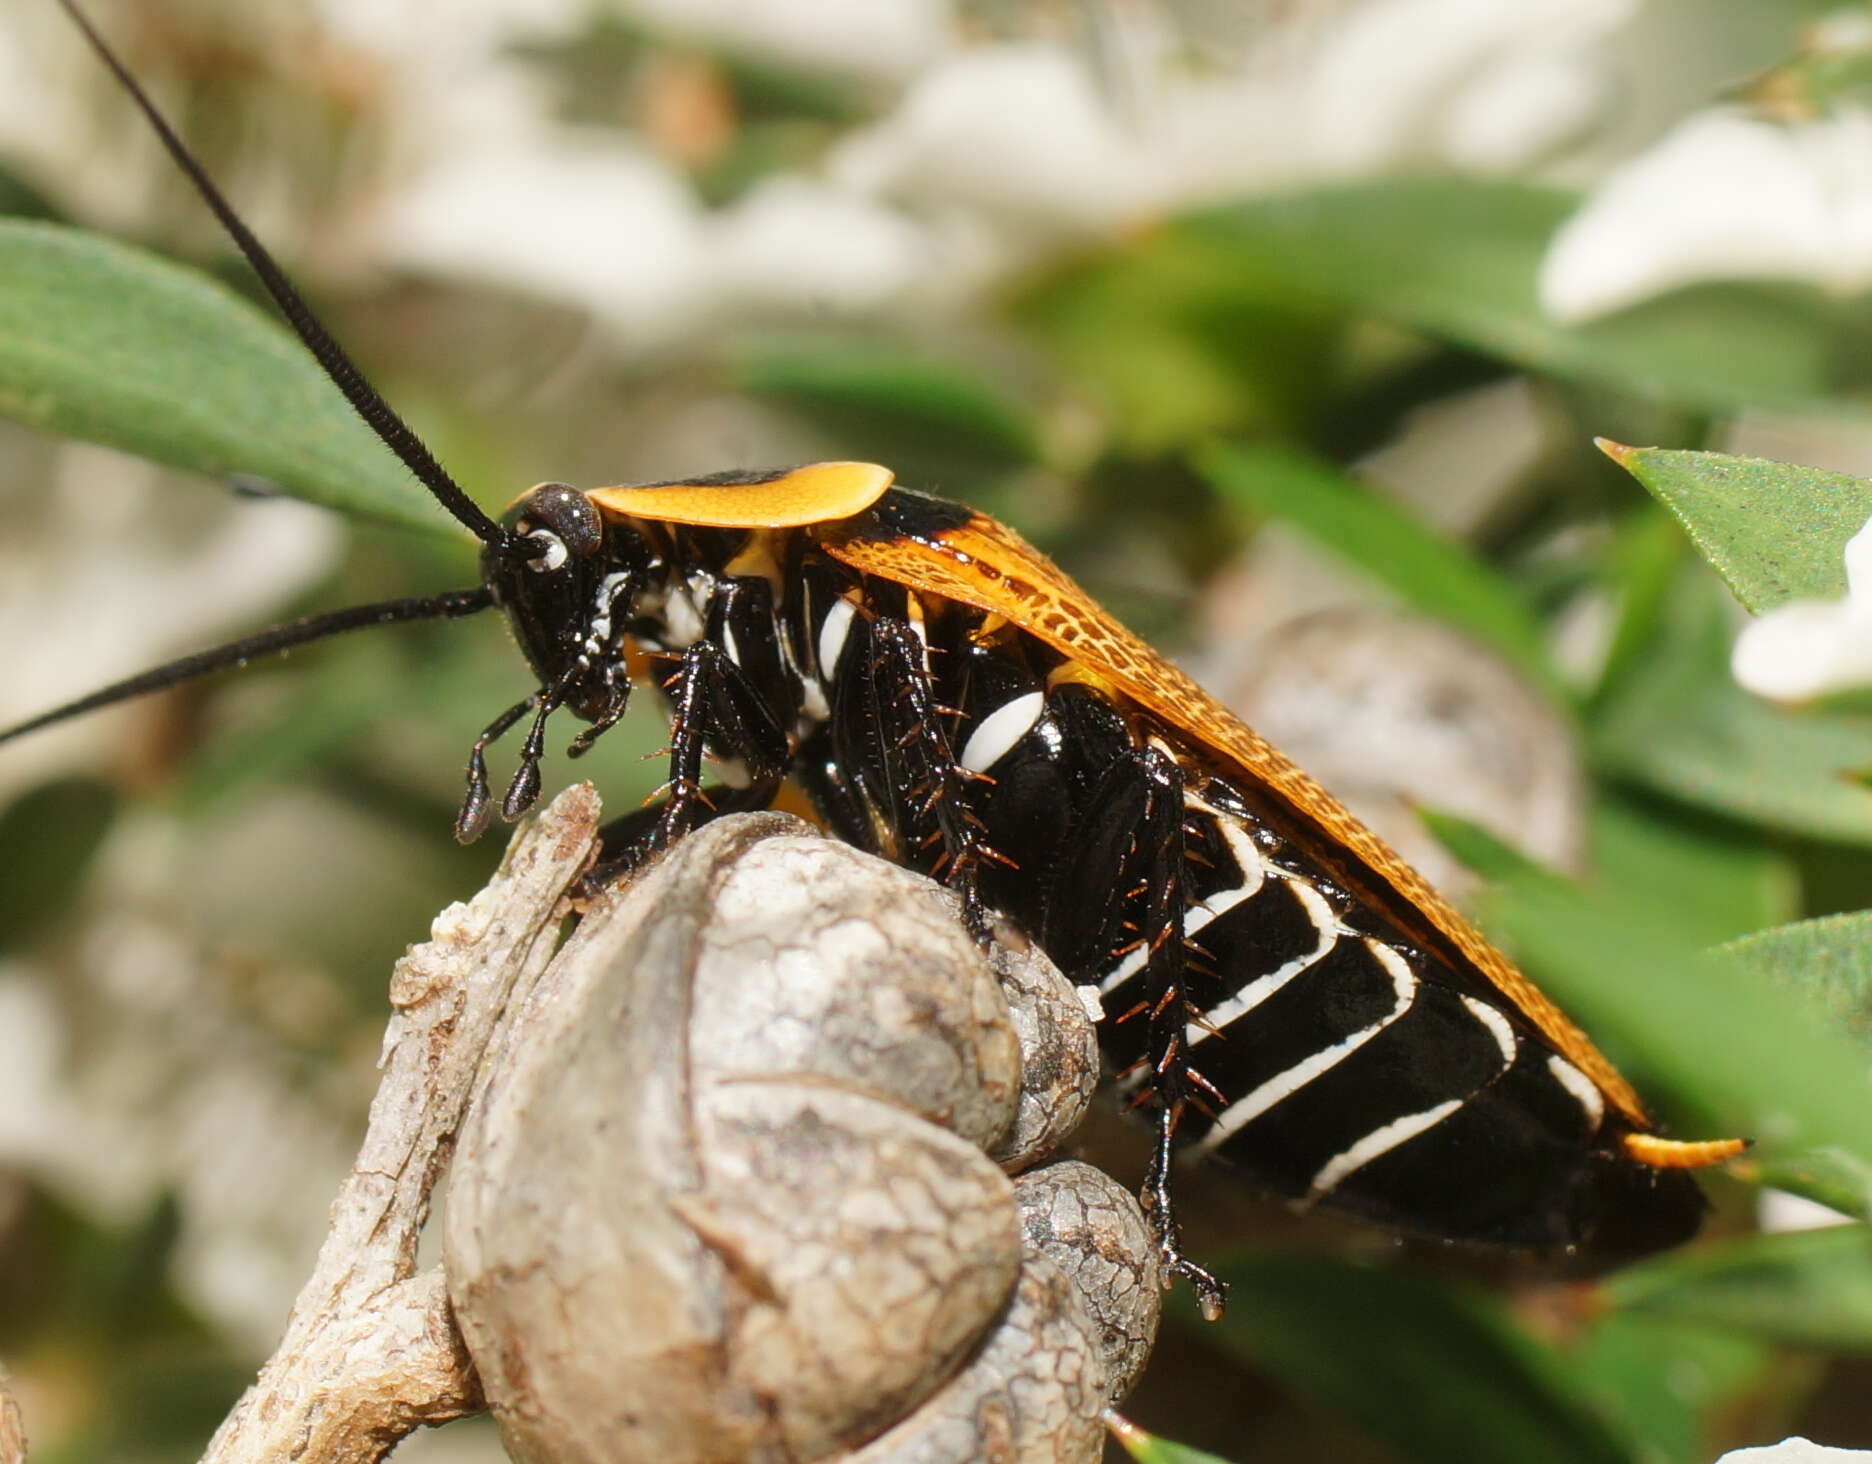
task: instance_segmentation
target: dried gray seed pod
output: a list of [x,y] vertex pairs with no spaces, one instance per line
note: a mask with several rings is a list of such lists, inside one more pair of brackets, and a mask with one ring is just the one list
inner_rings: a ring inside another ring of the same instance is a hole
[[1048,1256],[1077,1286],[1097,1327],[1112,1399],[1127,1394],[1147,1362],[1156,1333],[1164,1288],[1160,1254],[1134,1195],[1101,1171],[1078,1161],[1064,1160],[1024,1174],[1016,1184],[1028,1250]]
[[[985,961],[931,883],[771,814],[720,820],[588,915],[492,1045],[450,1179],[444,1258],[457,1315],[511,1454],[521,1460],[969,1460],[1085,1461],[1100,1457],[1100,1415],[1135,1368],[1112,1364],[1107,1304],[1091,1305],[1048,1247],[1028,1246],[1014,1188],[983,1149],[1027,1163],[1082,1111],[1096,1071],[1090,1023],[1073,990],[1031,950]],[[1106,1213],[1116,1186],[1091,1170],[1077,1214]],[[1142,1242],[1126,1280],[1155,1272],[1155,1254],[1133,1200],[1124,1195]],[[1080,1257],[1074,1276],[1124,1272]],[[1036,1192],[1074,1188],[1057,1174]]]

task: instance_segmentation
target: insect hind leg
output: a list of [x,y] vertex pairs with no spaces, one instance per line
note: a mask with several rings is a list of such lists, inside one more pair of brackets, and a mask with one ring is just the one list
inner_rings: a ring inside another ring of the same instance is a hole
[[[1191,1064],[1186,1033],[1192,1014],[1186,987],[1188,968],[1184,912],[1189,897],[1184,830],[1184,773],[1174,757],[1158,745],[1128,749],[1107,765],[1085,800],[1085,809],[1057,875],[1044,944],[1072,980],[1098,984],[1108,1013],[1101,1025],[1102,1041],[1141,1080],[1134,1103],[1151,1106],[1156,1139],[1142,1194],[1167,1273],[1190,1281],[1206,1317],[1220,1316],[1227,1296],[1224,1284],[1183,1255],[1172,1190],[1172,1164],[1178,1126],[1188,1107],[1214,1101],[1214,1091]],[[1087,891],[1111,891],[1112,898],[1087,897]]]

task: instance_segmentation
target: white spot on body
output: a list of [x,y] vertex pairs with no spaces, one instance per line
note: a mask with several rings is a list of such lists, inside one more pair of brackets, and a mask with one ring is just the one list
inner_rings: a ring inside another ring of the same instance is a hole
[[962,766],[973,772],[987,772],[1031,731],[1045,711],[1045,693],[1035,691],[1015,697],[979,721],[967,739],[959,759]]
[[820,627],[816,649],[820,676],[828,679],[835,673],[838,661],[846,642],[856,611],[851,602],[840,597],[830,607]]
[[1364,939],[1366,948],[1391,979],[1396,1003],[1391,1011],[1370,1025],[1321,1050],[1271,1078],[1221,1111],[1213,1128],[1195,1145],[1200,1151],[1216,1148],[1250,1122],[1344,1061],[1407,1013],[1414,1001],[1419,981],[1399,954],[1378,941]]
[[705,629],[703,617],[691,585],[685,583],[672,586],[663,605],[661,617],[667,630],[666,647],[671,650],[685,650],[701,638]]

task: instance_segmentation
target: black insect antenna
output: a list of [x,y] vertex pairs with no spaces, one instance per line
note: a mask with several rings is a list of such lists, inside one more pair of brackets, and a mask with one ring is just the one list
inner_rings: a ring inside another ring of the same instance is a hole
[[314,314],[282,268],[234,210],[137,81],[73,0],[58,0],[152,126],[168,152],[184,172],[249,263],[292,328],[357,413],[436,498],[443,507],[487,545],[499,547],[509,542],[506,533],[465,493],[424,444],[362,374],[356,364]]
[[420,620],[463,617],[491,607],[493,592],[485,586],[424,597],[408,598],[357,606],[309,616],[274,626],[239,640],[186,656],[110,685],[9,728],[0,729],[0,743],[86,713],[220,671],[237,668],[290,649],[348,631]]

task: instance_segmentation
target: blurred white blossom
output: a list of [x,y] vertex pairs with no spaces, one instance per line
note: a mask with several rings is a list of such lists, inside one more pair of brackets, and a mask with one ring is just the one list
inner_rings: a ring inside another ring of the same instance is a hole
[[[173,486],[158,469],[106,449],[74,444],[56,450],[53,487],[33,499],[35,533],[0,542],[0,626],[15,627],[16,643],[31,646],[34,654],[14,656],[0,685],[0,725],[10,724],[162,660],[218,641],[327,573],[341,550],[344,530],[331,514],[285,498],[214,513],[176,543]],[[0,771],[0,795],[94,759],[121,731],[106,714],[82,718],[11,747]]]
[[1557,234],[1543,263],[1539,286],[1542,305],[1560,320],[1576,321],[1602,315],[1675,288],[1709,280],[1761,277],[1806,281],[1843,294],[1872,285],[1872,112],[1845,106],[1820,119],[1782,123],[1726,107],[1688,118],[1651,149],[1613,172]]
[[850,315],[868,313],[908,293],[934,265],[927,232],[904,215],[875,200],[796,174],[764,179],[724,213],[711,233],[712,269],[720,292],[718,304],[727,311],[785,303],[800,311]]
[[1848,594],[1840,601],[1800,600],[1772,609],[1745,627],[1735,646],[1731,666],[1738,681],[1751,692],[1777,700],[1796,701],[1872,683],[1872,522],[1846,545],[1845,560]]
[[1337,170],[1364,171],[1402,161],[1442,161],[1486,171],[1507,171],[1538,160],[1584,127],[1603,103],[1607,78],[1596,48],[1633,17],[1638,0],[1397,0],[1376,0],[1352,8],[1322,39],[1315,68],[1306,86],[1308,108],[1321,162]]
[[616,134],[531,128],[498,144],[450,154],[412,183],[386,213],[387,254],[403,266],[510,288],[538,297],[574,301],[611,323],[636,347],[663,343],[689,329],[704,293],[701,208],[686,180],[669,165]]
[[1716,1464],[1864,1464],[1872,1459],[1872,1452],[1823,1446],[1801,1437],[1792,1437],[1775,1444],[1734,1450],[1721,1455]]
[[[643,24],[811,69],[890,80],[903,88],[871,123],[849,130],[815,172],[771,175],[760,190],[719,213],[705,209],[673,169],[662,187],[645,187],[628,139],[615,138],[617,191],[610,206],[554,196],[602,175],[584,139],[589,177],[561,169],[550,156],[568,137],[540,111],[523,119],[519,88],[496,110],[506,142],[489,148],[484,128],[432,134],[429,172],[411,184],[386,233],[391,255],[406,267],[469,275],[589,309],[611,324],[613,343],[636,346],[731,319],[907,312],[990,287],[1046,250],[1121,231],[1180,207],[1426,161],[1499,172],[1541,160],[1594,116],[1606,89],[1599,50],[1636,9],[1636,0],[1537,0],[1506,8],[1488,0],[1367,0],[1284,26],[1240,27],[1232,53],[1196,55],[1172,17],[1148,6],[1111,13],[1096,55],[1080,35],[1053,35],[1037,24],[1024,39],[983,41],[937,0],[880,8],[849,0],[773,3],[768,0],[615,0]],[[533,174],[515,205],[515,169]]]

